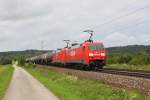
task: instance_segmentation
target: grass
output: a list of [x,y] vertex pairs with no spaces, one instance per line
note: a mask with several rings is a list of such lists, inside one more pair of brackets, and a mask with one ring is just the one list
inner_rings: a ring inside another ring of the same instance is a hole
[[105,67],[106,68],[111,68],[124,69],[137,70],[149,70],[150,72],[150,65],[135,65],[121,64],[110,64]]
[[118,88],[107,85],[100,81],[96,81],[79,79],[75,76],[72,76],[60,73],[42,68],[34,67],[26,67],[25,69],[30,73],[42,83],[51,91],[62,100],[150,100],[150,94],[145,94],[141,92],[135,90],[131,90],[123,89]]
[[4,96],[10,82],[13,71],[13,67],[10,66],[12,65],[9,65],[5,66],[7,65],[4,66],[0,65],[0,100],[2,100],[2,99]]

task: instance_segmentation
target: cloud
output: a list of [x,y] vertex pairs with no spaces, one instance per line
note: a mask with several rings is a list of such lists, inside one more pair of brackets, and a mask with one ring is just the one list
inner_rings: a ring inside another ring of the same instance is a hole
[[138,44],[138,42],[136,38],[130,35],[128,35],[123,33],[115,32],[117,33],[113,33],[107,36],[104,40],[104,42],[107,47],[110,46],[118,46],[131,45]]
[[[34,1],[30,0],[12,0],[14,1],[6,0],[0,0],[0,47],[1,45],[0,51],[11,50],[16,50],[33,49],[31,48],[37,49],[41,49],[41,41],[44,40],[45,42],[45,49],[55,49],[59,47],[64,47],[64,43],[61,41],[65,39],[70,39],[73,41],[77,41],[82,42],[88,39],[89,35],[82,32],[87,29],[91,29],[95,31],[94,39],[99,40],[104,40],[107,46],[112,46],[132,44],[150,44],[149,37],[149,27],[150,23],[147,22],[142,25],[136,26],[136,23],[144,20],[149,18],[150,14],[149,9],[145,9],[137,13],[132,15],[104,25],[102,24],[108,22],[116,17],[124,15],[134,10],[145,6],[150,3],[150,1],[142,0],[129,0],[131,1],[123,0],[38,0]],[[130,27],[127,30],[126,27]]]
[[103,41],[104,41],[104,42],[107,47],[118,46],[133,45],[141,45],[146,44],[144,45],[149,45],[150,39],[150,34],[138,34],[136,35],[124,33],[116,32],[114,33],[113,33],[105,37]]
[[141,35],[136,39],[139,40],[140,43],[143,44],[149,44],[150,40],[150,34],[145,34]]
[[49,2],[48,0],[42,0],[44,2],[40,2],[42,1],[40,0],[36,0],[36,2],[34,2],[30,0],[19,0],[21,1],[15,0],[11,1],[7,0],[1,0],[1,5],[0,3],[1,8],[0,11],[1,11],[0,15],[0,19],[3,20],[21,20],[35,17],[48,15],[48,14],[52,12],[52,10],[51,6],[52,6]]

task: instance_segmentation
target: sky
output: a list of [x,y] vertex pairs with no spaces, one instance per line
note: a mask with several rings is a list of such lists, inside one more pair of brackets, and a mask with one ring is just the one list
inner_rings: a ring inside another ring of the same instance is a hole
[[131,45],[150,45],[150,0],[0,0],[0,51],[12,51],[32,49],[42,49],[42,43],[44,49],[50,50],[59,48],[64,47],[65,43],[64,44],[63,40],[68,39],[73,42],[77,41],[78,42],[82,42],[89,38],[89,34],[82,31],[89,29],[94,30],[94,35],[93,39],[96,41],[102,41],[106,47],[120,46]]

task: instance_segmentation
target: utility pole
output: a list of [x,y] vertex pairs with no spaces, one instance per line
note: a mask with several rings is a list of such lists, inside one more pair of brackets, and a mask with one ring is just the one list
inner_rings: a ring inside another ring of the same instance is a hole
[[44,50],[44,40],[42,40],[41,43],[41,50]]

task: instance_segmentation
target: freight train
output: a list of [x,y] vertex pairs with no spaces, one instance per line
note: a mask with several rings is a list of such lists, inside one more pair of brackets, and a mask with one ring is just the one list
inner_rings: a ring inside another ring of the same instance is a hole
[[68,45],[64,48],[58,50],[54,52],[50,52],[42,55],[30,58],[27,59],[27,62],[30,62],[36,64],[56,65],[60,65],[64,67],[72,66],[73,67],[78,68],[76,67],[80,68],[93,70],[94,69],[101,69],[105,66],[106,60],[106,54],[104,46],[102,42],[94,42],[91,38],[93,34],[91,34],[90,39],[80,44],[76,44],[78,43],[72,44],[69,48],[69,45]]

